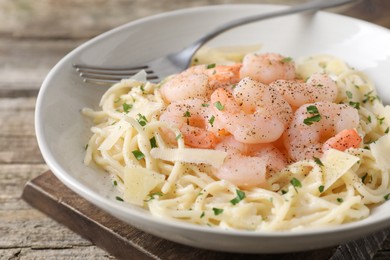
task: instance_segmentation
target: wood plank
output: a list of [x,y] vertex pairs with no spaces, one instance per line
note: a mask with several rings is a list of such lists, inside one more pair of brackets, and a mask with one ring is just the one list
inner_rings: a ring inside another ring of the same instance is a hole
[[12,135],[13,136],[31,136],[35,135],[34,126],[34,116],[36,99],[34,96],[29,98],[0,98],[0,132],[2,136]]
[[36,139],[35,135],[23,136],[16,136],[8,135],[4,136],[0,135],[0,163],[5,163],[22,164],[26,163],[33,164],[45,163],[39,149]]
[[381,248],[374,257],[373,260],[385,260],[390,259],[390,236],[388,236],[386,240],[384,242]]
[[390,29],[390,18],[389,14],[390,10],[390,1],[386,0],[371,0],[369,1],[360,1],[360,3],[351,6],[344,11],[343,14],[350,16],[380,25]]
[[34,124],[34,113],[36,98],[0,98],[0,163],[43,163],[43,159],[39,150],[35,135]]
[[[33,164],[35,165],[27,164],[0,164],[0,190],[2,191],[0,194],[0,200],[4,201],[14,199],[20,199],[24,185],[30,180],[38,176],[43,172],[47,171],[49,167],[45,164]],[[1,207],[6,210],[11,210],[15,208],[4,208],[3,202],[0,206]],[[1,219],[2,214],[0,218]]]
[[337,248],[336,252],[334,254],[329,260],[350,259],[372,259],[381,247],[383,243],[389,235],[390,231],[388,229],[369,235],[361,239],[354,241],[348,243]]
[[0,69],[0,97],[31,97],[36,96],[41,85],[44,79],[50,70],[60,59],[83,42],[82,40],[35,40],[5,39],[0,39],[0,54],[1,58]]
[[27,181],[39,175],[49,168],[44,164],[31,165],[29,164],[10,164],[8,165],[0,165],[0,235],[0,259],[24,258],[29,259],[33,259],[37,258],[44,259],[73,258],[84,257],[80,259],[94,258],[99,259],[111,259],[110,255],[93,245],[88,241],[84,239],[64,226],[59,224],[52,219],[30,206],[20,198],[24,186]]
[[0,249],[0,253],[1,259],[92,259],[96,260],[111,259],[116,259],[104,251],[98,248],[91,246],[74,246],[69,248],[26,248],[4,249]]

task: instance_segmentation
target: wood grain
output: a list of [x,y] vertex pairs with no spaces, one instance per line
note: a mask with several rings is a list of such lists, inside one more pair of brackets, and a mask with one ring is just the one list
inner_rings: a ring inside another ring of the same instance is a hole
[[62,57],[82,43],[82,40],[66,39],[61,40],[55,39],[42,40],[34,39],[2,38],[0,34],[0,55],[1,59],[0,66],[0,97],[11,98],[36,97],[39,89],[44,79],[50,70]]
[[38,258],[43,259],[47,259],[51,257],[58,257],[93,256],[101,259],[110,257],[107,253],[96,247],[90,242],[81,237],[30,206],[21,199],[21,196],[24,185],[27,181],[36,177],[49,168],[44,164],[38,164],[34,165],[26,164],[13,164],[11,165],[1,165],[0,170],[0,235],[0,259],[10,259],[13,257],[29,259]]

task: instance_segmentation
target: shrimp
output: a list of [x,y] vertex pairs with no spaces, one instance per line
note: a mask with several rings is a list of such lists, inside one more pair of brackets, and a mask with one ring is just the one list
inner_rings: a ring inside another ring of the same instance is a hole
[[160,88],[160,92],[162,96],[168,103],[172,102],[176,100],[184,100],[192,98],[196,98],[201,99],[206,97],[208,92],[208,76],[204,74],[199,73],[195,74],[195,73],[182,72],[182,73],[174,75],[167,80]]
[[291,59],[275,53],[268,53],[262,54],[250,53],[245,56],[243,60],[243,64],[240,73],[240,78],[248,77],[261,82],[267,84],[280,79],[290,80],[295,78],[295,64]]
[[305,104],[310,103],[321,101],[327,101],[334,102],[337,96],[338,88],[335,82],[326,74],[315,73],[310,76],[306,82],[304,82],[297,80],[277,80],[271,83],[270,86],[278,91],[287,101],[293,108],[297,108]]
[[200,65],[192,67],[167,79],[167,81],[160,87],[160,92],[165,100],[169,103],[174,101],[195,98],[201,99],[209,97],[210,95],[216,88],[229,86],[235,84],[239,81],[239,71],[242,65],[240,64],[235,64],[230,66]]
[[355,129],[345,129],[326,141],[322,147],[323,151],[325,151],[331,149],[336,149],[340,151],[344,151],[349,148],[357,148],[361,145],[362,139],[359,135]]
[[[202,99],[189,99],[180,101],[172,102],[160,116],[160,121],[169,123],[171,125],[179,129],[186,145],[193,147],[204,148],[212,148],[217,144],[218,140],[217,136],[213,132],[209,130],[207,125],[210,124],[211,118],[210,108],[202,105],[205,103]],[[170,131],[166,129],[162,129],[162,133],[172,142],[175,142],[177,137]],[[213,122],[213,126],[215,127]]]
[[230,86],[236,84],[240,81],[240,70],[243,64],[238,63],[231,65],[213,65],[215,64],[207,65],[201,65],[190,67],[187,71],[191,73],[202,73],[208,76],[209,84],[209,89],[214,90],[217,88]]
[[[291,122],[289,127],[284,135],[285,146],[291,159],[295,161],[306,159],[310,159],[321,156],[324,149],[322,144],[330,138],[329,142],[325,146],[325,150],[329,147],[335,147],[336,149],[341,146],[346,147],[352,147],[356,146],[356,140],[353,140],[355,135],[351,135],[351,138],[347,136],[350,132],[346,135],[342,131],[346,129],[353,129],[357,127],[359,123],[359,118],[358,111],[353,107],[343,104],[337,104],[326,101],[303,105],[297,109]],[[341,137],[336,135],[340,133],[343,133]],[[335,140],[330,137],[336,136]]]
[[244,78],[237,84],[232,93],[222,88],[217,89],[211,96],[211,101],[212,107],[216,116],[223,125],[226,130],[234,136],[237,141],[244,143],[266,143],[275,141],[280,137],[288,125],[292,118],[292,110],[289,105],[277,91],[261,83],[248,78]]
[[280,151],[271,144],[244,144],[235,140],[233,136],[228,136],[221,141],[216,147],[217,150],[222,150],[228,153],[228,155],[223,164],[219,169],[215,169],[213,173],[216,177],[230,182],[238,187],[247,188],[255,187],[270,188],[267,179],[272,173],[282,170],[287,164],[287,160]]

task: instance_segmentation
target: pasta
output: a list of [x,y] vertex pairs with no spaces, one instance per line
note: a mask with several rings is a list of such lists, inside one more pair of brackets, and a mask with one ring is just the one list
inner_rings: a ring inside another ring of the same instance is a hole
[[[333,149],[325,150],[322,155],[298,160],[290,160],[285,167],[267,173],[266,185],[237,185],[232,181],[217,177],[214,170],[221,167],[230,155],[224,150],[189,146],[186,142],[183,130],[166,120],[160,120],[161,115],[166,111],[169,104],[161,89],[167,80],[157,84],[144,81],[145,76],[142,72],[134,78],[124,80],[112,86],[103,96],[100,103],[101,110],[83,109],[82,113],[93,120],[92,135],[88,143],[84,160],[85,165],[96,164],[110,174],[124,201],[146,208],[155,216],[219,228],[261,231],[266,230],[273,231],[290,230],[343,224],[365,218],[370,215],[370,207],[389,199],[390,187],[389,173],[390,164],[384,155],[390,153],[390,138],[388,134],[390,122],[390,108],[382,104],[371,81],[363,73],[351,68],[344,62],[334,57],[324,55],[310,57],[297,61],[295,65],[297,75],[304,80],[315,73],[326,73],[336,82],[337,90],[334,103],[347,105],[357,110],[359,118],[356,130],[363,141],[356,147],[350,147],[344,151]],[[186,111],[182,116],[189,126],[190,112],[186,117]],[[211,124],[218,124],[209,116],[207,121]]]

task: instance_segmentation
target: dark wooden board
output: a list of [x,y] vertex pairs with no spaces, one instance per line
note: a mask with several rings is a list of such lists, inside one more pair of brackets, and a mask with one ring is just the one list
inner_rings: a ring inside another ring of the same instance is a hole
[[340,246],[312,251],[286,254],[253,255],[225,253],[194,248],[162,239],[139,230],[117,219],[93,205],[69,189],[56,178],[52,172],[48,171],[27,183],[23,191],[22,198],[28,203],[92,242],[119,259],[243,259],[333,259],[371,259],[381,247],[384,241],[388,238],[389,230],[385,230],[371,235],[362,239],[350,242]]

